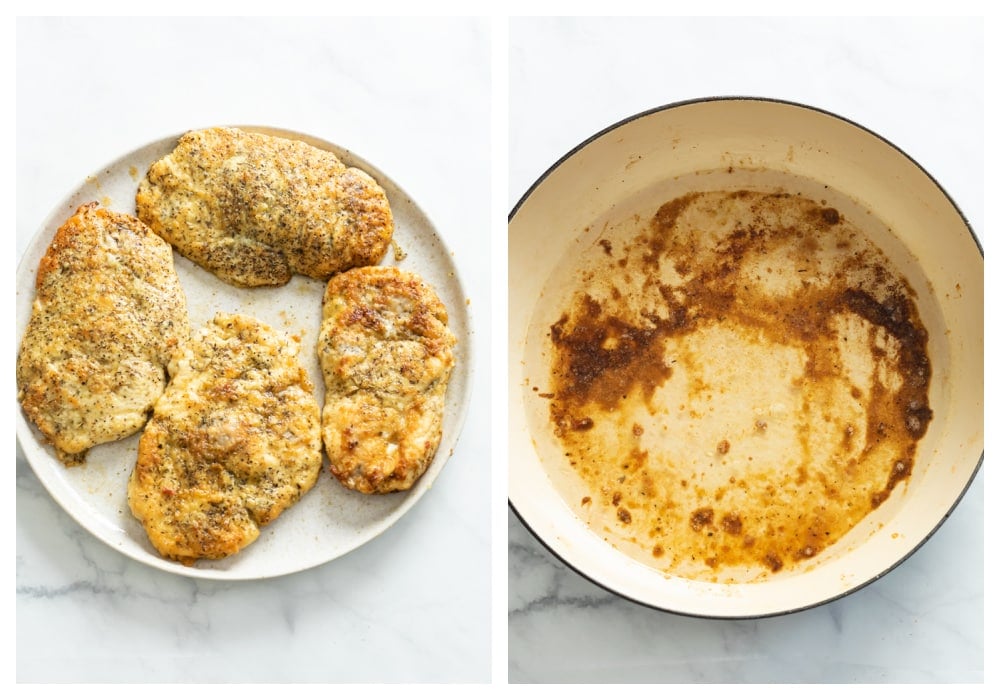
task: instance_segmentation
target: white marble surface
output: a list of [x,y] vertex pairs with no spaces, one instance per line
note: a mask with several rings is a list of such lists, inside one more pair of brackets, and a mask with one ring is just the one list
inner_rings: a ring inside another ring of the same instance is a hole
[[61,19],[17,20],[17,163],[16,167],[17,259],[53,205],[105,162],[142,144],[196,126],[216,124],[268,124],[310,133],[346,146],[388,174],[420,204],[446,240],[463,275],[476,328],[475,393],[460,442],[433,489],[388,532],[345,557],[301,573],[255,582],[227,583],[190,579],[155,570],[123,556],[80,528],[48,495],[17,447],[16,514],[16,679],[21,682],[272,682],[383,681],[489,682],[490,676],[490,495],[489,362],[489,259],[479,251],[490,232],[490,25],[486,19]]
[[[928,169],[957,201],[983,243],[984,171],[984,37],[982,21],[934,19],[918,20],[733,18],[530,18],[510,21],[509,198],[510,208],[550,165],[592,134],[630,115],[675,101],[717,95],[745,95],[781,98],[818,106],[854,120],[889,139]],[[625,601],[588,582],[553,557],[510,513],[509,518],[508,637],[510,682],[981,682],[984,677],[984,483],[982,469],[958,508],[924,547],[889,575],[846,598],[812,610],[777,618],[743,621],[704,620],[668,614]]]

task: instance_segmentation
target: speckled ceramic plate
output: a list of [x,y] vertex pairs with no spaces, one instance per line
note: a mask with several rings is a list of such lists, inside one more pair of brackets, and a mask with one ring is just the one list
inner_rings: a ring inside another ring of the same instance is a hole
[[[808,608],[855,591],[900,564],[936,531],[962,497],[981,464],[983,451],[983,256],[978,242],[958,208],[930,175],[892,144],[855,123],[817,109],[774,100],[722,98],[679,103],[636,115],[593,136],[551,167],[522,198],[509,218],[509,500],[524,524],[561,560],[606,589],[655,608],[698,616],[732,618],[772,615]],[[849,252],[857,240],[844,222],[854,223],[906,281],[924,329],[931,373],[920,398],[881,401],[883,388],[905,384],[918,374],[885,369],[884,358],[911,352],[892,349],[920,337],[897,318],[894,296],[861,310],[862,286],[816,297],[818,287],[840,284],[876,257]],[[763,216],[750,192],[818,203],[765,228],[733,223],[734,202],[752,202],[750,216]],[[887,451],[879,411],[890,411],[902,434],[921,433],[917,444]],[[827,337],[838,347],[852,335],[872,342],[860,352],[834,350],[820,367],[814,338]],[[845,475],[874,455],[881,471],[857,489]],[[855,510],[849,527],[824,540],[844,524],[830,514],[843,504]],[[712,202],[699,210],[707,224],[688,218],[683,236],[677,222],[699,207],[691,202]],[[841,389],[821,394],[825,381],[852,373]],[[808,524],[784,550],[776,545],[801,522]],[[558,357],[575,343],[577,354],[560,366]],[[789,326],[769,327],[760,321],[765,313]],[[553,379],[552,364],[562,367],[564,380]],[[808,308],[796,305],[796,299],[819,301]],[[597,389],[575,404],[582,388]],[[889,315],[874,321],[876,306]]]
[[[136,457],[139,436],[92,448],[83,467],[65,468],[18,408],[16,434],[34,471],[56,501],[83,527],[121,553],[154,567],[189,577],[236,580],[267,578],[306,569],[332,560],[375,538],[400,519],[429,490],[451,454],[463,424],[471,390],[472,340],[466,297],[450,251],[433,224],[402,188],[379,170],[343,148],[308,135],[271,128],[242,127],[247,129],[300,140],[333,152],[347,164],[366,170],[385,188],[395,219],[394,243],[381,263],[417,272],[436,289],[450,313],[450,326],[458,339],[455,367],[448,390],[442,442],[430,467],[409,492],[368,497],[345,489],[330,475],[326,458],[318,483],[302,500],[265,528],[256,542],[235,556],[188,567],[161,558],[150,545],[139,522],[131,516],[126,499],[126,485]],[[323,381],[315,349],[325,283],[296,275],[284,288],[244,289],[229,286],[175,252],[175,266],[187,299],[192,328],[200,327],[220,311],[250,314],[280,331],[301,334],[301,360],[316,387],[316,400],[323,403]],[[172,151],[180,134],[140,147],[87,176],[78,188],[55,207],[28,247],[17,269],[17,343],[22,336],[31,310],[37,266],[56,230],[81,204],[95,200],[113,210],[135,214],[135,190],[151,163]]]

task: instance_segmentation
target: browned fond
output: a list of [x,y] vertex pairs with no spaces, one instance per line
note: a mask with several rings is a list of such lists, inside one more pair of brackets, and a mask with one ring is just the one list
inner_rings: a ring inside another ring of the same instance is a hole
[[931,369],[925,333],[910,285],[861,231],[826,204],[785,192],[696,192],[665,203],[637,236],[624,240],[600,240],[605,264],[584,274],[582,287],[549,330],[553,350],[551,420],[556,434],[590,491],[585,507],[594,523],[603,523],[609,537],[646,556],[655,566],[694,577],[724,580],[733,572],[774,572],[818,555],[878,506],[912,473],[917,445],[933,415],[927,398]]

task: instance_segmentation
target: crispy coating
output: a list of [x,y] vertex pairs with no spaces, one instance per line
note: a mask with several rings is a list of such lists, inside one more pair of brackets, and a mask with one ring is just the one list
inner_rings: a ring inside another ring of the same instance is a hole
[[395,226],[384,190],[366,172],[345,166],[333,153],[297,141],[229,128],[212,128],[185,133],[172,153],[152,165],[137,191],[136,202],[138,216],[186,257],[231,284],[243,287],[284,285],[296,273],[320,279],[350,268],[378,263],[387,250]]
[[440,444],[446,388],[454,362],[455,337],[448,327],[448,313],[433,289],[414,274],[390,267],[362,267],[332,277],[324,295],[318,350],[326,388],[323,416],[323,440],[334,476],[346,487],[365,493],[385,493],[409,489],[426,470]]
[[27,416],[54,447],[61,461],[69,466],[83,462],[89,447],[127,437],[143,428],[154,403],[166,387],[165,369],[172,350],[189,335],[186,301],[174,268],[171,248],[135,217],[102,209],[96,202],[83,205],[58,229],[39,265],[33,308],[19,351],[16,373],[19,400]]
[[153,546],[163,556],[191,566],[197,559],[218,559],[232,555],[254,542],[263,527],[300,499],[316,483],[322,462],[320,411],[311,382],[298,359],[299,343],[248,316],[220,314],[175,353],[168,367],[172,378],[140,440],[137,461],[128,485],[128,502],[133,515],[141,521]]

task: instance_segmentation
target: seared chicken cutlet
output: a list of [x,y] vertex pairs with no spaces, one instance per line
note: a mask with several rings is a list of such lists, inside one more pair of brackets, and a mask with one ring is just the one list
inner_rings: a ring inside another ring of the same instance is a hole
[[90,447],[126,437],[142,429],[166,384],[165,369],[172,350],[189,335],[186,301],[175,271],[171,248],[135,217],[113,212],[92,203],[83,205],[58,230],[39,264],[32,312],[20,346],[16,370],[18,397],[25,413],[56,450],[61,462],[70,465],[82,463]]
[[138,216],[183,255],[233,285],[244,287],[284,285],[296,273],[324,280],[340,270],[377,263],[386,252],[395,227],[385,192],[366,172],[345,166],[334,154],[298,141],[227,128],[213,128],[185,133],[172,153],[152,165],[137,191],[136,202]]
[[324,297],[318,349],[326,390],[323,418],[323,439],[334,476],[346,487],[365,493],[383,493],[409,489],[428,467],[441,440],[446,388],[454,362],[453,351],[456,341],[448,326],[448,312],[433,290],[416,275],[390,267],[363,267],[334,276],[328,284]]
[[217,559],[232,555],[255,541],[262,527],[275,519],[314,485],[321,469],[322,455],[319,408],[312,385],[298,359],[299,343],[247,316],[219,314],[207,326],[192,334],[191,340],[175,353],[169,365],[171,380],[140,440],[137,461],[128,485],[128,502],[132,512],[142,523],[153,546],[162,556],[189,565],[201,558]]

